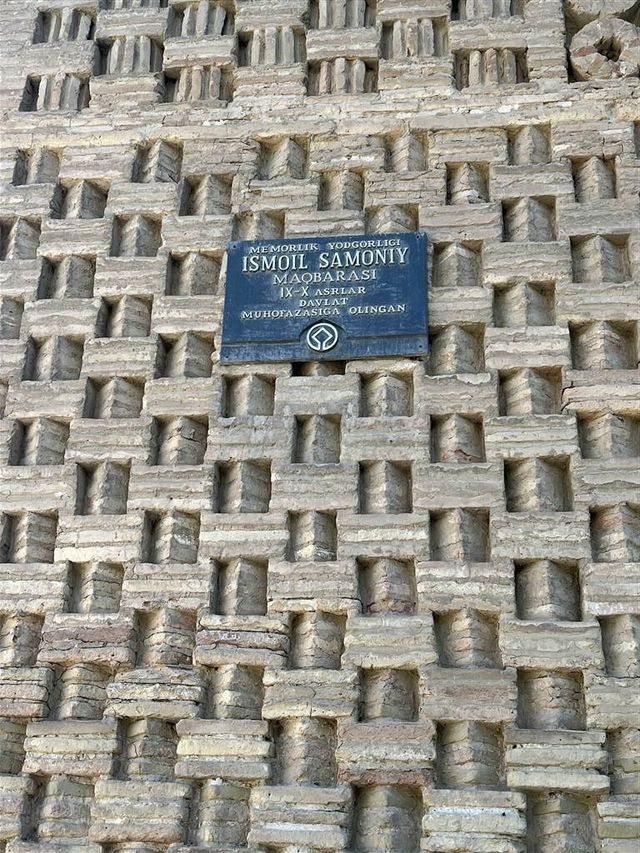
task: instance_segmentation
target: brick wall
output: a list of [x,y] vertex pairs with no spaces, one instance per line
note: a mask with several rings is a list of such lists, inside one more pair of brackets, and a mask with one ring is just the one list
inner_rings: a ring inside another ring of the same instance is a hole
[[[252,0],[4,0],[0,9],[3,50],[0,95],[0,848],[8,853],[232,853],[419,853],[625,853],[636,850],[638,827],[638,564],[640,553],[638,342],[639,11],[631,0]],[[427,359],[220,366],[218,356],[228,240],[418,230],[432,240],[431,353]]]

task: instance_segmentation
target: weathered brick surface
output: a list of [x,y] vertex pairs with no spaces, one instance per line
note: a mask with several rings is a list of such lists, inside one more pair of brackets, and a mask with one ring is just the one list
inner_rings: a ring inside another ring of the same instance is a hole
[[[630,0],[2,0],[0,21],[0,853],[228,853],[245,849],[254,853],[624,853],[637,849],[639,831],[638,578],[640,555],[638,320],[640,129],[640,12]],[[229,239],[417,230],[431,235],[430,358],[339,363],[219,365],[220,330]]]

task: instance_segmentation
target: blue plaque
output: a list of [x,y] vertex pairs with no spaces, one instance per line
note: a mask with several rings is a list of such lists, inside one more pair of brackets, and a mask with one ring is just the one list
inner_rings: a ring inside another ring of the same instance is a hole
[[342,360],[383,356],[419,356],[427,353],[427,237],[423,232],[231,242],[229,248],[220,360],[225,363],[280,361]]

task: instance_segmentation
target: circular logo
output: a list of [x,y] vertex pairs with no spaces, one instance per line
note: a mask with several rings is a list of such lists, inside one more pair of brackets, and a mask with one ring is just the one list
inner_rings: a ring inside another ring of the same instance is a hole
[[328,322],[318,322],[309,328],[306,334],[306,343],[311,350],[318,352],[325,352],[331,349],[337,344],[339,336],[339,332],[336,326]]

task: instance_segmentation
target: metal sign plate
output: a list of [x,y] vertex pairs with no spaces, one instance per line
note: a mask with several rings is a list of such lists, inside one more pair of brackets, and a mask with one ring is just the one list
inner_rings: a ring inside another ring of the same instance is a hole
[[229,244],[226,287],[220,359],[224,363],[290,361],[339,360],[384,356],[417,356],[426,354],[428,346],[427,327],[427,238],[424,233],[406,233],[233,242]]

